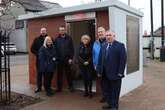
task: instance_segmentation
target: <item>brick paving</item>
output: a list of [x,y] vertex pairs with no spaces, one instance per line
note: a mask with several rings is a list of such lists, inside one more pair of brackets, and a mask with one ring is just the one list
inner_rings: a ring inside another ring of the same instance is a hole
[[[36,97],[41,97],[45,100],[42,102],[22,109],[25,110],[102,110],[101,108],[102,104],[101,104],[97,101],[101,98],[98,96],[96,96],[92,99],[82,97],[82,95],[80,92],[70,93],[65,91],[61,94],[55,94],[55,96],[50,98],[45,97],[44,93],[37,94],[37,95],[33,93],[33,89],[34,87],[29,85],[28,82],[28,69],[27,65],[16,65],[11,68],[12,74],[12,90],[18,92],[22,93]],[[140,87],[128,94],[124,96],[120,99],[120,109],[118,110],[165,110],[165,63],[161,63],[158,61],[152,61],[148,60],[147,62],[147,66],[144,67],[144,84]]]

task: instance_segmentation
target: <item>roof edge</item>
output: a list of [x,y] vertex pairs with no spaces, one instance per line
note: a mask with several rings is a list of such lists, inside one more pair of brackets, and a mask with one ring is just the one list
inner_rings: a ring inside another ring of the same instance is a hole
[[57,8],[49,9],[45,11],[34,13],[27,14],[23,15],[20,15],[18,18],[18,20],[26,20],[30,19],[43,18],[43,17],[57,15],[62,14],[75,12],[79,11],[83,11],[95,9],[99,9],[109,7],[115,6],[116,7],[129,12],[132,13],[136,14],[138,16],[143,17],[144,14],[138,10],[127,5],[117,0],[107,0],[109,1],[98,2],[87,4],[80,5],[69,7],[61,8]]

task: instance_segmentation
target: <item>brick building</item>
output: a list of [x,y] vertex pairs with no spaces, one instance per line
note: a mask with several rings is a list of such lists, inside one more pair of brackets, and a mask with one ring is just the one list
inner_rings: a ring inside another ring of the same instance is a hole
[[[52,9],[34,14],[28,14],[19,16],[19,20],[27,20],[27,31],[29,42],[29,80],[31,84],[35,84],[35,59],[34,55],[30,52],[30,48],[34,38],[38,36],[40,31],[39,31],[41,27],[46,27],[48,30],[48,34],[53,37],[57,36],[58,32],[58,27],[61,25],[65,25],[69,34],[73,37],[73,41],[74,43],[75,49],[77,48],[80,40],[81,34],[87,33],[91,36],[93,41],[94,41],[97,36],[97,27],[102,26],[115,32],[117,36],[116,39],[122,42],[126,45],[128,56],[127,66],[125,73],[126,77],[123,80],[122,91],[122,95],[125,94],[141,85],[143,82],[143,78],[142,45],[141,41],[142,35],[142,18],[143,14],[137,10],[130,7],[118,1],[114,0],[107,1],[99,2],[94,3],[65,8]],[[96,91],[99,92],[99,84],[96,80]],[[77,88],[80,88],[81,83],[77,83]]]

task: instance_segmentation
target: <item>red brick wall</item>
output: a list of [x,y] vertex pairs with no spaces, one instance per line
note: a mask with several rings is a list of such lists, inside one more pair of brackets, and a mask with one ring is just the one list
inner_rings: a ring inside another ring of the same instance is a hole
[[[57,36],[58,32],[58,27],[61,25],[65,25],[64,16],[60,16],[58,17],[44,18],[38,19],[28,20],[27,25],[28,23],[28,27],[27,31],[29,40],[29,78],[30,84],[35,84],[36,78],[36,74],[35,61],[35,57],[30,51],[31,46],[34,39],[36,37],[40,35],[40,28],[42,27],[46,27],[49,35],[53,37],[56,36]],[[109,29],[109,22],[108,11],[98,11],[97,13],[96,11],[97,21],[96,19],[97,27],[102,26],[106,28],[107,29]],[[97,91],[101,91],[100,90],[99,82],[97,82],[98,84],[97,83],[98,87],[97,85]]]
[[28,28],[27,30],[29,41],[29,78],[30,84],[35,84],[36,78],[36,74],[35,61],[35,57],[30,51],[31,46],[33,42],[34,38],[40,35],[40,28],[42,27],[46,27],[48,32],[48,35],[52,37],[53,37],[57,36],[58,32],[58,28],[60,25],[64,25],[65,24],[64,20],[64,16],[60,16],[58,17],[46,18],[30,20],[27,22],[28,26],[27,24]]
[[[108,10],[106,11],[100,11],[96,13],[97,21],[96,19],[97,25],[95,26],[99,27],[101,26],[104,27],[107,31],[110,27],[109,26],[109,19]],[[97,86],[96,84],[96,89],[97,93],[100,93],[101,91],[100,84],[100,80],[99,80],[96,82]]]
[[96,19],[97,25],[97,27],[102,26],[107,30],[109,29],[109,17],[108,10],[104,11],[99,11],[96,13],[97,21]]

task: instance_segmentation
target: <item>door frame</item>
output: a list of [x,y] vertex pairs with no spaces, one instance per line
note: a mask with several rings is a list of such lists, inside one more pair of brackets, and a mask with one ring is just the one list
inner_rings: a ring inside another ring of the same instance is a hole
[[[96,17],[94,18],[85,19],[75,20],[65,21],[66,30],[68,34],[72,33],[70,31],[70,23],[77,22],[90,21],[94,21],[95,25],[94,23],[95,27],[95,41],[97,37],[97,21]],[[96,87],[96,91],[93,91],[97,93],[99,92],[97,90],[99,89],[97,89],[99,85],[98,84],[98,80],[97,79],[95,80],[96,84],[95,87],[96,85],[95,89]],[[77,90],[83,90],[81,89],[77,88],[79,89]]]

